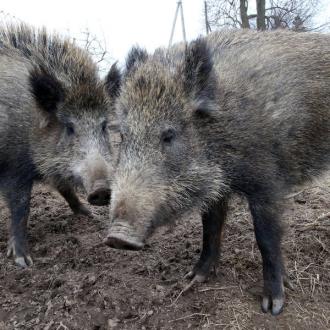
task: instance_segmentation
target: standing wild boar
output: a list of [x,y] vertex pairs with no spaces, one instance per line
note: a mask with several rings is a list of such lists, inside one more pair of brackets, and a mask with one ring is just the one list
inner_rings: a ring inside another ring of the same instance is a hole
[[108,86],[112,85],[111,70],[105,85],[99,81],[97,68],[87,53],[68,40],[47,34],[44,30],[37,31],[25,25],[0,27],[0,191],[7,201],[11,214],[10,238],[8,249],[8,256],[12,255],[18,265],[25,267],[31,265],[32,261],[27,248],[27,223],[32,185],[35,181],[42,180],[54,186],[66,200],[75,214],[89,214],[74,192],[74,186],[82,186],[87,193],[89,203],[97,205],[108,204],[110,197],[108,171],[111,154],[107,125],[109,111],[111,107],[111,100],[106,92]]
[[121,119],[121,130],[122,140],[117,168],[112,188],[111,225],[106,243],[115,248],[136,249],[143,247],[145,239],[150,236],[156,227],[192,208],[199,207],[202,214],[203,230],[203,249],[199,260],[189,275],[196,281],[203,281],[218,258],[220,239],[227,211],[227,201],[234,192],[247,198],[253,219],[256,239],[263,259],[264,290],[261,310],[277,315],[283,310],[285,273],[281,253],[280,201],[286,191],[294,185],[300,184],[327,169],[330,159],[330,37],[326,35],[277,32],[228,31],[215,33],[206,38],[200,38],[186,47],[176,46],[168,51],[157,50],[153,56],[135,47],[129,54],[119,96],[116,107]]

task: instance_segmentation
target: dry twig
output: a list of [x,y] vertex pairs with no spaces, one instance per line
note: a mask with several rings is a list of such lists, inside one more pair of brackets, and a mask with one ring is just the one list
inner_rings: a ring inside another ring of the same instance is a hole
[[193,317],[198,316],[202,316],[206,317],[210,316],[210,314],[198,313],[192,313],[194,314],[187,315],[180,318],[179,318],[172,320],[168,321],[171,322],[169,323],[174,322],[182,320]]

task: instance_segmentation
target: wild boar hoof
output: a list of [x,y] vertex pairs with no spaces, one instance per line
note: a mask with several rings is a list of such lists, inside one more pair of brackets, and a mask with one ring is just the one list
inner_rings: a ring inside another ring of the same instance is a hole
[[199,273],[193,270],[189,272],[183,277],[186,279],[191,279],[193,281],[194,279],[196,283],[197,282],[201,283],[206,281],[208,276],[206,275],[208,274]]
[[13,257],[15,264],[20,267],[25,268],[30,267],[33,265],[33,261],[30,255],[25,252],[24,250],[14,237],[12,237],[9,241],[8,245],[7,256],[8,257]]
[[194,271],[191,271],[184,276],[185,279],[191,279],[191,280],[188,285],[187,285],[183,288],[182,293],[186,292],[192,288],[196,284],[205,282],[207,279],[207,274],[197,273],[193,270]]
[[273,316],[279,315],[283,310],[284,304],[284,296],[276,297],[276,298],[266,295],[264,295],[262,299],[261,307],[263,312],[266,313],[269,311],[270,311]]

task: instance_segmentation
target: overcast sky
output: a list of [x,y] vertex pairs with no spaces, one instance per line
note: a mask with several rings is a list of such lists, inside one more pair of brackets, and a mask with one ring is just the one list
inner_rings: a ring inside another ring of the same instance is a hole
[[[91,0],[87,1],[57,0],[53,1],[41,0],[5,0],[1,2],[0,8],[3,12],[36,26],[46,26],[48,29],[70,34],[77,37],[87,28],[94,34],[106,42],[107,49],[111,55],[112,59],[122,61],[131,45],[138,44],[144,46],[150,51],[159,46],[167,46],[169,39],[175,11],[177,4],[177,0]],[[190,40],[205,32],[203,14],[203,0],[183,0],[183,4],[187,37]],[[320,20],[330,17],[330,0],[323,0],[323,8]],[[177,25],[174,41],[182,40],[181,25]]]

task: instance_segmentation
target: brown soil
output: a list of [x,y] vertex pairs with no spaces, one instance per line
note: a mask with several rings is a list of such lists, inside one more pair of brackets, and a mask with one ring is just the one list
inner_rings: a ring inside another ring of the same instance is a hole
[[187,283],[183,278],[197,260],[200,252],[201,231],[200,218],[195,214],[180,220],[173,230],[163,229],[151,240],[146,248],[139,252],[114,250],[102,244],[102,239],[107,232],[108,208],[91,208],[95,218],[74,217],[68,207],[56,192],[51,192],[46,186],[37,186],[34,191],[29,226],[29,242],[35,265],[30,269],[18,269],[11,260],[6,258],[6,243],[8,235],[8,210],[0,200],[0,329],[165,329],[330,329],[330,202],[327,190],[315,186],[289,199],[284,217],[287,228],[283,246],[286,257],[287,270],[296,291],[287,291],[285,311],[277,317],[262,313],[259,306],[262,278],[260,257],[255,241],[250,217],[244,202],[234,198],[231,204],[231,210],[223,241],[223,252],[216,275],[211,276],[208,282],[195,287],[178,298],[179,293]]

